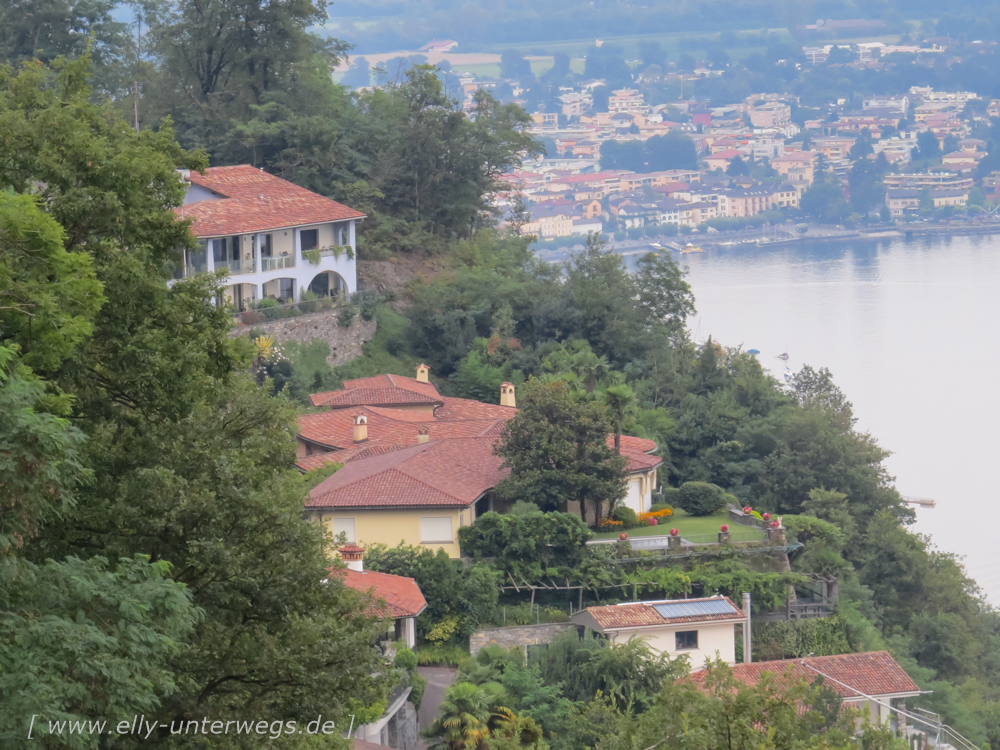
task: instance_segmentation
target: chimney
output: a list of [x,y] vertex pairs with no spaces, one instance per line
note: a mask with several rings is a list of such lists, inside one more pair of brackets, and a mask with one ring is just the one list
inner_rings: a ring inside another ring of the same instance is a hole
[[751,593],[743,593],[742,598],[742,608],[746,619],[743,625],[743,664],[750,664],[752,660],[752,655],[751,651],[752,647],[751,618]]
[[417,444],[427,443],[429,440],[429,427],[426,425],[422,425],[418,433],[417,440]]
[[500,404],[503,406],[516,407],[515,392],[515,388],[513,384],[509,382],[505,382],[501,384],[500,393]]
[[348,569],[358,572],[363,572],[363,557],[364,549],[358,545],[350,544],[339,549],[340,557],[347,565]]
[[354,417],[353,438],[353,442],[356,443],[367,441],[368,437],[367,418],[365,415],[361,414]]
[[417,382],[424,383],[428,383],[429,367],[425,364],[422,363],[416,367],[416,378]]

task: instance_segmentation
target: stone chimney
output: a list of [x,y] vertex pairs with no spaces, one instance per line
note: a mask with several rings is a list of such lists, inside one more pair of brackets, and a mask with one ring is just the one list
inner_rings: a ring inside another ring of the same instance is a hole
[[356,443],[367,441],[368,437],[367,416],[363,415],[354,416],[353,438],[353,442]]
[[359,572],[363,572],[363,557],[364,549],[358,545],[350,544],[339,549],[340,557],[347,565],[348,569]]
[[509,382],[505,382],[501,384],[500,393],[500,404],[503,406],[516,407],[515,392],[515,388],[513,384]]
[[416,367],[416,378],[417,382],[424,383],[428,383],[429,367],[425,364],[422,363]]
[[423,425],[419,430],[417,438],[417,444],[427,443],[429,440],[429,428],[427,425]]

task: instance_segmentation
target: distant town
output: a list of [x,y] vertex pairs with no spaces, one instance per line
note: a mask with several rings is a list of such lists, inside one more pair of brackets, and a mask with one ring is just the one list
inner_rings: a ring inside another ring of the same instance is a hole
[[[762,92],[718,107],[719,97],[699,97],[699,83],[729,74],[728,65],[686,60],[684,65],[647,65],[641,60],[626,61],[632,68],[632,85],[616,89],[608,79],[565,75],[555,94],[542,99],[528,94],[528,80],[460,73],[447,60],[458,44],[453,40],[433,40],[420,50],[429,62],[440,64],[467,113],[472,111],[476,92],[485,89],[503,102],[521,104],[531,115],[530,133],[544,145],[544,153],[524,160],[523,166],[503,177],[509,189],[495,196],[506,225],[516,224],[522,233],[536,235],[542,243],[600,231],[621,240],[729,230],[801,221],[850,227],[941,220],[980,223],[992,218],[999,172],[991,168],[987,130],[1000,112],[1000,100],[982,98],[972,91],[943,91],[919,85],[889,94],[830,99],[821,106],[805,106],[798,95]],[[970,45],[957,52],[941,39],[914,43],[856,42],[800,47],[793,59],[772,61],[795,74],[823,68],[879,73],[898,61],[926,66],[960,61]],[[502,58],[501,71],[521,68],[534,84],[527,59],[502,56],[452,54],[453,60]],[[827,21],[822,29],[835,33],[851,21]],[[679,98],[663,101],[664,88],[679,86]],[[996,43],[974,42],[972,52]],[[651,102],[644,92],[656,91]]]

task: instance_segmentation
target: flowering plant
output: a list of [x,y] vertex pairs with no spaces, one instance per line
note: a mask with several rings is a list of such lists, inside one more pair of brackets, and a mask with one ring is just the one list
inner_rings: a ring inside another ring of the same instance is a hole
[[752,513],[752,507],[750,506],[744,506],[742,510],[745,514],[749,514]]
[[663,509],[653,512],[647,512],[639,514],[637,517],[640,523],[644,523],[647,525],[656,525],[648,522],[652,519],[661,519],[672,515],[672,509]]
[[762,519],[766,521],[769,521],[771,517],[770,514],[766,512],[762,514]]
[[728,532],[729,528],[728,524],[723,524],[720,528],[721,533],[722,532]]
[[778,521],[773,521],[769,524],[771,528],[779,528],[780,524]]
[[597,525],[600,530],[610,530],[619,527],[624,526],[622,522],[614,519],[602,518]]

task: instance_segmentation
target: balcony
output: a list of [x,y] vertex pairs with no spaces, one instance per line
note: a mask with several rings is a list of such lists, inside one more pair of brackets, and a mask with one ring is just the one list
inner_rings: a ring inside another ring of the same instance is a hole
[[295,258],[291,255],[281,255],[283,256],[265,257],[261,257],[261,271],[265,272],[295,267]]
[[230,275],[250,274],[255,272],[255,265],[253,260],[231,260],[227,261],[216,261],[215,266],[216,270],[228,270]]

